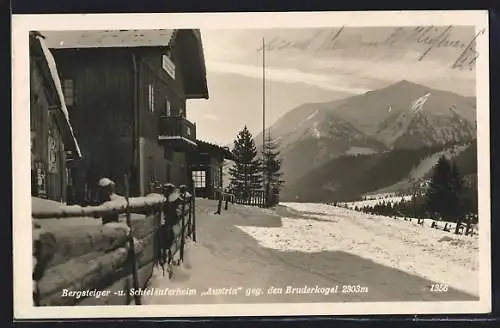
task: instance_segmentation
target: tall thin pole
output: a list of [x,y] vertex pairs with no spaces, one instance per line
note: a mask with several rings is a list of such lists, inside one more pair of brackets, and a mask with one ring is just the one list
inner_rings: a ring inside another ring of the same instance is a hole
[[[265,159],[264,155],[265,151],[265,141],[266,143],[265,134],[265,92],[265,82],[266,78],[265,73],[265,41],[263,37],[262,40],[262,50],[263,58],[262,56],[263,62],[262,68],[263,82],[263,91],[262,95],[263,107],[262,117],[263,121],[262,134],[262,142],[263,140],[262,147],[262,157],[263,173],[265,173]],[[263,180],[263,190],[265,190],[265,181]],[[263,178],[266,178],[265,177],[265,174],[263,174]]]

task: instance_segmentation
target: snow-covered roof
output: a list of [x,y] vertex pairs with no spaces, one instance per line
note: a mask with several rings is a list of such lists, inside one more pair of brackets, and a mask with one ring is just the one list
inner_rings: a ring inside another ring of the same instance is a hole
[[214,152],[218,153],[224,156],[225,159],[228,159],[232,161],[236,161],[236,157],[234,155],[228,147],[221,146],[211,143],[197,139],[196,141],[200,150]]
[[186,99],[208,99],[208,88],[206,78],[206,70],[201,35],[199,29],[157,29],[155,30],[93,30],[67,31],[47,31],[43,33],[46,38],[47,46],[51,49],[61,50],[68,49],[123,48],[156,47],[166,47],[172,44],[178,35],[189,33],[195,38],[195,43],[191,40],[187,42],[190,54],[183,62],[185,74],[191,73],[188,78],[184,78]]
[[71,136],[74,148],[78,157],[81,157],[81,152],[77,141],[74,134],[72,127],[70,123],[68,111],[65,103],[64,96],[54,57],[45,43],[44,38],[40,35],[36,35],[35,37],[38,41],[42,50],[46,62],[58,96],[60,104],[59,108],[62,112],[68,129]]
[[101,30],[67,31],[48,31],[44,33],[48,41],[49,48],[94,48],[117,47],[144,47],[165,46],[169,45],[175,33],[176,29],[159,29],[157,30]]

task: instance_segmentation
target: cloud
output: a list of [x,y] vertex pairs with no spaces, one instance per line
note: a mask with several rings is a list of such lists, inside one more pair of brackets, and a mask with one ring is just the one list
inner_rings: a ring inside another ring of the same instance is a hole
[[[266,57],[268,79],[288,83],[303,83],[324,89],[358,94],[385,86],[403,79],[437,88],[474,96],[475,88],[475,71],[452,69],[452,65],[463,49],[451,47],[433,47],[429,53],[425,53],[429,46],[424,43],[404,41],[387,46],[382,43],[377,46],[361,45],[373,40],[379,42],[388,36],[395,28],[350,28],[345,30],[340,45],[333,49],[319,52],[312,47],[304,51],[294,47],[272,50]],[[336,30],[287,29],[289,30],[255,31],[236,30],[228,31],[211,31],[205,34],[207,68],[209,72],[232,74],[262,79],[262,57],[256,50],[265,34],[269,40],[276,36],[289,40],[298,41],[317,36],[326,37]],[[451,40],[460,40],[466,43],[474,31],[470,28],[456,29],[450,37]],[[423,60],[419,60],[423,53],[427,54]],[[315,38],[315,44],[323,41]]]
[[[362,93],[368,91],[369,89],[359,87],[351,86],[349,84],[334,76],[317,73],[305,72],[295,68],[279,68],[271,67],[266,70],[266,78],[272,81],[276,81],[288,83],[303,83],[321,88],[327,90],[337,91],[351,93]],[[262,68],[255,65],[243,64],[211,60],[206,62],[207,71],[211,72],[233,74],[262,79]]]
[[219,117],[213,114],[207,113],[206,113],[201,117],[204,119],[214,121],[218,121],[219,119]]
[[[333,55],[326,57],[315,57],[306,53],[296,53],[292,56],[285,56],[279,57],[275,53],[273,65],[266,69],[266,78],[272,81],[277,81],[287,83],[303,83],[327,90],[359,94],[405,79],[440,89],[448,90],[467,95],[473,95],[475,88],[475,76],[471,72],[451,69],[453,61],[433,60],[418,61],[418,52],[407,50],[403,53],[392,53],[388,55],[369,58],[343,57]],[[226,61],[210,60],[206,62],[208,72],[232,74],[262,79],[262,68],[255,64],[245,64]]]

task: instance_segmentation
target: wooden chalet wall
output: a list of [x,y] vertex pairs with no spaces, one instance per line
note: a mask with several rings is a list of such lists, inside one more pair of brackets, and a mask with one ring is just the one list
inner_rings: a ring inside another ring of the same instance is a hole
[[[147,193],[147,185],[152,179],[162,183],[170,182],[176,185],[186,184],[188,174],[186,164],[186,157],[183,152],[165,151],[164,146],[158,142],[158,123],[160,116],[167,115],[167,99],[170,104],[170,116],[186,115],[186,101],[184,93],[182,75],[177,59],[181,56],[179,48],[174,46],[172,50],[173,61],[176,65],[175,80],[162,68],[162,55],[166,53],[158,48],[142,49],[139,64],[139,114],[141,151],[144,163],[142,172],[145,185],[142,190]],[[149,88],[151,84],[153,88],[153,111],[150,106]]]
[[102,49],[75,49],[53,50],[54,55],[60,74],[63,85],[66,79],[73,80],[74,95],[73,104],[68,106],[71,121],[82,152],[82,159],[74,173],[75,190],[79,199],[84,198],[85,183],[88,189],[93,186],[101,176],[106,176],[114,180],[117,184],[117,191],[123,194],[124,184],[123,177],[126,172],[131,169],[133,155],[132,151],[134,106],[133,105],[133,63],[129,53],[120,49]]
[[[141,136],[157,140],[158,136],[158,119],[160,115],[165,115],[166,111],[166,105],[167,99],[170,103],[171,109],[171,116],[178,116],[181,110],[185,115],[186,101],[183,86],[182,73],[178,65],[176,65],[175,80],[170,77],[162,67],[162,56],[164,52],[157,48],[141,50],[141,58],[139,71],[140,99],[140,106]],[[148,84],[152,84],[154,88],[154,112],[150,111],[148,100]],[[177,59],[180,55],[174,46],[173,51],[173,62],[178,63]]]
[[77,200],[92,199],[94,194],[95,186],[99,178],[105,176],[116,182],[116,192],[123,194],[125,172],[131,175],[131,196],[144,195],[151,191],[150,182],[162,183],[189,184],[190,172],[186,157],[186,150],[181,148],[176,152],[171,149],[165,149],[158,139],[159,133],[159,117],[166,114],[167,99],[170,104],[170,116],[177,116],[182,111],[182,116],[186,115],[185,79],[194,81],[195,87],[189,87],[196,89],[196,69],[181,69],[181,67],[192,67],[192,60],[188,54],[192,51],[199,51],[197,41],[192,32],[181,30],[172,47],[172,59],[176,67],[174,80],[162,67],[163,57],[168,48],[154,47],[52,49],[59,70],[63,86],[65,80],[73,81],[73,101],[69,102],[68,108],[72,125],[82,153],[82,159],[72,173]]
[[58,101],[55,90],[51,90],[45,79],[48,78],[41,68],[45,59],[36,53],[30,53],[30,115],[31,145],[32,195],[57,201],[66,201],[66,164],[63,140],[53,116],[50,111],[50,106]]

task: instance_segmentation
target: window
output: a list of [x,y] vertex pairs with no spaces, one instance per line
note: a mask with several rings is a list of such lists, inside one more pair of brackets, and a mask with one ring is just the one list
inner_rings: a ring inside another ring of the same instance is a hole
[[69,106],[73,106],[74,102],[74,84],[72,79],[64,79],[63,82],[63,92],[65,100],[66,105]]
[[49,127],[48,140],[47,142],[48,146],[48,172],[51,173],[57,173],[58,171],[57,162],[58,158],[57,153],[58,155],[57,143],[55,138],[51,129]]
[[191,137],[191,128],[188,126],[186,126],[186,133],[188,137]]
[[206,186],[206,171],[193,171],[192,174],[194,185],[195,188],[205,188]]
[[46,174],[44,166],[42,162],[37,162],[35,165],[35,171],[36,177],[35,175],[36,182],[36,186],[37,190],[36,191],[36,195],[39,197],[45,198],[47,196],[46,191]]
[[154,100],[155,102],[154,95],[154,88],[153,84],[148,84],[148,107],[151,112],[154,112],[154,107],[155,105]]
[[66,168],[66,184],[69,186],[73,185],[72,181],[71,170],[70,168]]
[[173,61],[172,60],[171,56],[167,54],[162,56],[162,67],[167,74],[173,79],[175,80],[175,75],[176,67]]
[[171,116],[171,104],[167,97],[165,97],[165,110],[164,115],[168,117]]

